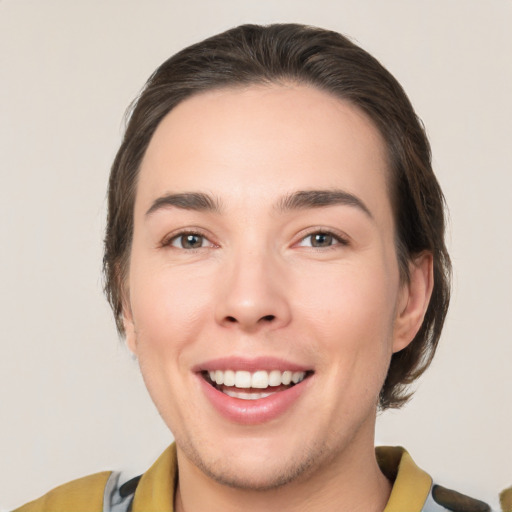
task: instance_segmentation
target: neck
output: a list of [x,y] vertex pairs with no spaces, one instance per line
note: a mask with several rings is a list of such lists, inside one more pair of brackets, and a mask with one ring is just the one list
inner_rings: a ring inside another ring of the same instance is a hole
[[313,470],[305,473],[293,481],[275,488],[263,490],[242,489],[227,486],[213,480],[194,465],[178,450],[179,479],[175,501],[175,512],[201,512],[205,510],[212,512],[232,512],[242,510],[250,512],[263,510],[285,512],[332,512],[383,512],[391,491],[391,484],[382,473],[378,466],[373,445],[373,430],[371,441],[361,446],[356,438],[338,454]]

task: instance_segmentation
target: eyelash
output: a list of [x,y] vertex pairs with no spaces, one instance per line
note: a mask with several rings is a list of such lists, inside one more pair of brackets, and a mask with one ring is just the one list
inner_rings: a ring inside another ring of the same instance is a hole
[[207,242],[213,247],[214,245],[204,234],[196,230],[185,230],[165,238],[160,245],[163,247],[175,247],[173,248],[189,251],[193,251],[205,248],[205,246],[187,248],[183,247],[177,247],[173,245],[174,242],[184,238],[188,236],[194,236],[202,239],[202,243]]
[[[349,246],[349,240],[345,237],[339,234],[327,229],[318,229],[318,228],[313,231],[311,231],[304,236],[302,236],[297,244],[300,247],[308,247],[319,250],[324,249],[330,249],[334,248],[339,245],[342,246]],[[312,239],[316,235],[321,235],[330,238],[331,244],[324,246],[317,246],[311,245],[302,245],[303,242],[308,239]]]
[[[317,229],[311,231],[300,238],[298,242],[293,245],[301,247],[308,247],[319,250],[324,249],[332,249],[339,245],[344,246],[348,246],[349,242],[347,238],[330,230],[324,229]],[[204,242],[208,242],[210,247],[215,246],[204,234],[196,230],[185,230],[166,238],[161,242],[161,247],[172,247],[187,251],[194,251],[206,248],[203,244]],[[175,246],[173,243],[181,239],[188,236],[194,236],[201,239],[201,246],[187,248],[183,247],[183,242],[180,247]],[[312,237],[316,235],[320,235],[329,238],[331,243],[329,245],[321,246],[313,246]],[[308,245],[301,244],[309,238],[312,244]]]

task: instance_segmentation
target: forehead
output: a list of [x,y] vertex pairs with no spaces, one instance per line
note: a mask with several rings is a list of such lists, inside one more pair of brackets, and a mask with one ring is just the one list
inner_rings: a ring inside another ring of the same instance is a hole
[[135,208],[143,207],[163,193],[201,191],[221,197],[225,201],[242,203],[256,196],[261,198],[281,195],[296,190],[341,188],[350,193],[367,195],[370,201],[379,197],[387,202],[387,162],[385,145],[379,131],[364,113],[349,103],[312,87],[304,86],[268,85],[234,89],[222,89],[198,94],[182,102],[165,117],[153,135],[141,165]]

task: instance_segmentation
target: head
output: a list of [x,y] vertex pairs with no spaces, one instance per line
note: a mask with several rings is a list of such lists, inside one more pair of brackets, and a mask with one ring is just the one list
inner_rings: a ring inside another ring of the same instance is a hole
[[240,89],[253,85],[260,86],[293,84],[311,87],[339,99],[365,114],[377,129],[384,143],[388,169],[387,190],[393,213],[395,234],[395,247],[401,283],[408,283],[410,264],[421,253],[431,253],[433,265],[433,287],[430,301],[421,326],[411,342],[403,349],[393,354],[379,400],[381,409],[401,406],[410,396],[409,385],[422,374],[431,362],[439,339],[449,303],[450,260],[444,242],[445,219],[443,195],[431,167],[430,147],[422,126],[401,86],[375,58],[338,33],[299,25],[274,25],[265,27],[246,25],[228,31],[185,49],[163,63],[152,75],[129,111],[128,123],[124,139],[113,164],[110,176],[104,266],[107,296],[113,308],[118,330],[123,336],[123,307],[126,303],[128,280],[134,223],[134,209],[140,167],[149,144],[160,123],[176,106],[195,95],[225,89]]

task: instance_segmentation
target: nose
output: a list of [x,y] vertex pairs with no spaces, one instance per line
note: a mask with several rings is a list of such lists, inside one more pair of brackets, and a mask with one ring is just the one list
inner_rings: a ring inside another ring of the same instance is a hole
[[282,267],[270,253],[235,255],[230,262],[226,262],[222,273],[219,277],[221,282],[219,286],[218,300],[215,312],[217,322],[225,327],[237,328],[251,334],[265,329],[272,330],[286,326],[291,321],[291,313],[288,288],[284,271]]

